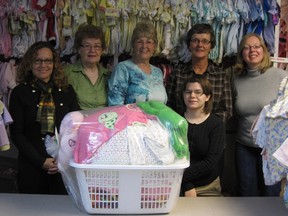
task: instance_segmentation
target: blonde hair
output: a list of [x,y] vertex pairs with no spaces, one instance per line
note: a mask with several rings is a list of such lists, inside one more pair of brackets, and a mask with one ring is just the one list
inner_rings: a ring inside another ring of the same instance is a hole
[[144,22],[140,22],[138,23],[137,23],[135,28],[134,28],[131,40],[131,41],[132,48],[136,40],[144,36],[145,37],[146,37],[153,40],[156,47],[158,44],[157,33],[156,29],[153,24]]
[[247,64],[244,60],[242,54],[243,49],[246,44],[247,40],[252,37],[257,37],[260,42],[260,44],[263,49],[263,58],[259,66],[259,70],[263,73],[272,66],[272,63],[270,59],[270,54],[268,50],[262,37],[254,33],[247,33],[242,39],[239,46],[237,54],[237,58],[235,68],[235,73],[239,75],[246,71],[247,65]]

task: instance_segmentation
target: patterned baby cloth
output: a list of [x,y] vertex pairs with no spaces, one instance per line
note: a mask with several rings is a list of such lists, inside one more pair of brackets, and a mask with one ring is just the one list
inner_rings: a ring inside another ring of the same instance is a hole
[[144,113],[136,104],[129,104],[125,105],[109,107],[98,110],[86,117],[81,124],[79,128],[74,151],[74,160],[76,163],[91,164],[112,164],[117,165],[140,164],[171,164],[174,160],[175,157],[174,152],[170,143],[169,131],[155,116]]
[[99,148],[97,152],[94,156],[92,160],[93,164],[126,165],[130,165],[131,164],[135,165],[160,164],[171,164],[174,160],[175,157],[170,145],[169,140],[169,134],[168,130],[161,125],[157,120],[149,120],[146,125],[138,125],[128,126],[123,130],[115,135],[106,143]]
[[285,77],[282,81],[279,89],[277,98],[272,102],[269,105],[265,106],[261,112],[257,121],[252,129],[252,135],[254,139],[256,144],[263,149],[262,153],[263,161],[263,169],[265,184],[268,185],[273,185],[285,177],[288,172],[288,167],[279,162],[274,156],[273,158],[273,153],[281,146],[288,137],[288,77]]

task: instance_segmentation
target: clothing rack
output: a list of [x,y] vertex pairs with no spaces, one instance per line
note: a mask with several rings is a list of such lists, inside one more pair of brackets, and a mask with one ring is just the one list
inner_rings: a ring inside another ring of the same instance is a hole
[[[48,0],[43,2],[47,5],[37,5],[37,1],[27,0],[18,5],[19,0],[3,0],[0,5],[1,12],[0,16],[3,33],[0,37],[1,52],[6,56],[21,56],[33,42],[40,40],[48,40],[55,43],[55,48],[59,50],[61,57],[75,53],[72,46],[75,32],[81,24],[88,23],[101,26],[105,32],[107,48],[103,55],[118,57],[122,54],[131,52],[131,35],[136,23],[143,20],[152,22],[157,30],[159,43],[156,54],[158,56],[164,56],[171,61],[190,61],[189,52],[183,39],[193,24],[206,22],[212,25],[216,34],[216,46],[210,54],[210,58],[221,64],[224,56],[235,56],[239,42],[244,34],[249,31],[255,31],[262,34],[274,35],[274,26],[278,21],[280,11],[277,5],[277,0],[252,0],[248,1],[220,0],[211,1],[203,0],[134,0],[111,0],[91,1],[85,0],[56,1]],[[274,51],[274,42],[271,37],[266,37],[266,41],[272,54]],[[53,20],[50,15],[54,16]]]

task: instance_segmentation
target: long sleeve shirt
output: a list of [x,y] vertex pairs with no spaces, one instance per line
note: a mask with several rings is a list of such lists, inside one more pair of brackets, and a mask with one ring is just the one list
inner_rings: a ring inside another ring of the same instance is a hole
[[247,73],[242,75],[236,76],[234,80],[235,92],[235,109],[237,116],[238,120],[238,124],[236,141],[244,145],[252,147],[258,147],[254,142],[251,133],[251,128],[253,123],[256,119],[265,105],[267,105],[277,97],[278,90],[281,82],[288,74],[285,70],[273,67],[262,73],[258,70],[252,71],[247,71]]
[[225,140],[225,130],[224,124],[219,117],[212,114],[203,122],[199,124],[194,124],[188,123],[188,139],[190,155],[190,165],[184,172],[182,183],[182,191],[186,191],[191,189],[209,184],[215,180],[219,175],[219,160],[223,152],[223,148]]
[[130,58],[128,60],[118,63],[114,69],[112,73],[111,77],[108,82],[109,89],[108,96],[108,105],[110,106],[127,104],[139,102],[150,101],[152,100],[161,102],[166,103],[167,99],[167,96],[163,80],[163,74],[161,70],[157,67],[151,65],[151,74],[147,74],[142,71]]
[[[225,123],[232,115],[232,105],[231,82],[231,77],[230,73],[226,71],[219,67],[210,60],[207,69],[203,75],[207,77],[210,82],[212,86],[213,94],[213,105],[212,112],[221,118]],[[192,65],[191,61],[188,63],[179,65],[173,68],[168,80],[166,87],[168,98],[167,105],[180,114],[184,112],[186,108],[184,103],[182,94],[185,82],[195,74]]]
[[[41,130],[40,123],[36,121],[36,117],[38,109],[38,105],[40,100],[40,96],[41,92],[30,85],[25,83],[26,84],[20,84],[13,89],[10,100],[9,111],[14,122],[10,126],[11,136],[12,140],[19,152],[18,158],[19,162],[28,161],[32,164],[41,169],[46,158],[50,157],[47,152],[45,147],[44,140],[45,136],[41,135]],[[70,112],[75,111],[80,109],[77,101],[75,92],[71,86],[66,91],[55,87],[52,91],[52,94],[55,105],[55,126],[59,131],[61,122],[65,115]]]

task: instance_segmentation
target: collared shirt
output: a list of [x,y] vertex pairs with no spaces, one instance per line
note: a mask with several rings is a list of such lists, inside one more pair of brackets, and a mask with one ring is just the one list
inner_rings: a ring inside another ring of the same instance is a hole
[[107,106],[107,82],[109,78],[109,72],[99,64],[98,67],[98,78],[95,84],[93,84],[88,77],[84,74],[84,70],[82,65],[80,61],[78,61],[74,64],[71,64],[64,67],[64,71],[67,77],[69,82],[73,87],[76,93],[79,104],[82,110],[92,109],[100,107],[104,107]]
[[[207,69],[203,75],[207,77],[210,82],[212,86],[213,96],[213,105],[212,112],[219,116],[225,123],[232,115],[232,105],[231,82],[231,74],[219,67],[210,59]],[[183,113],[186,109],[183,99],[183,94],[182,94],[185,82],[195,74],[192,65],[191,61],[186,64],[177,65],[172,71],[169,77],[169,80],[166,86],[167,96],[168,94],[168,100],[167,105],[175,111],[179,113]]]

